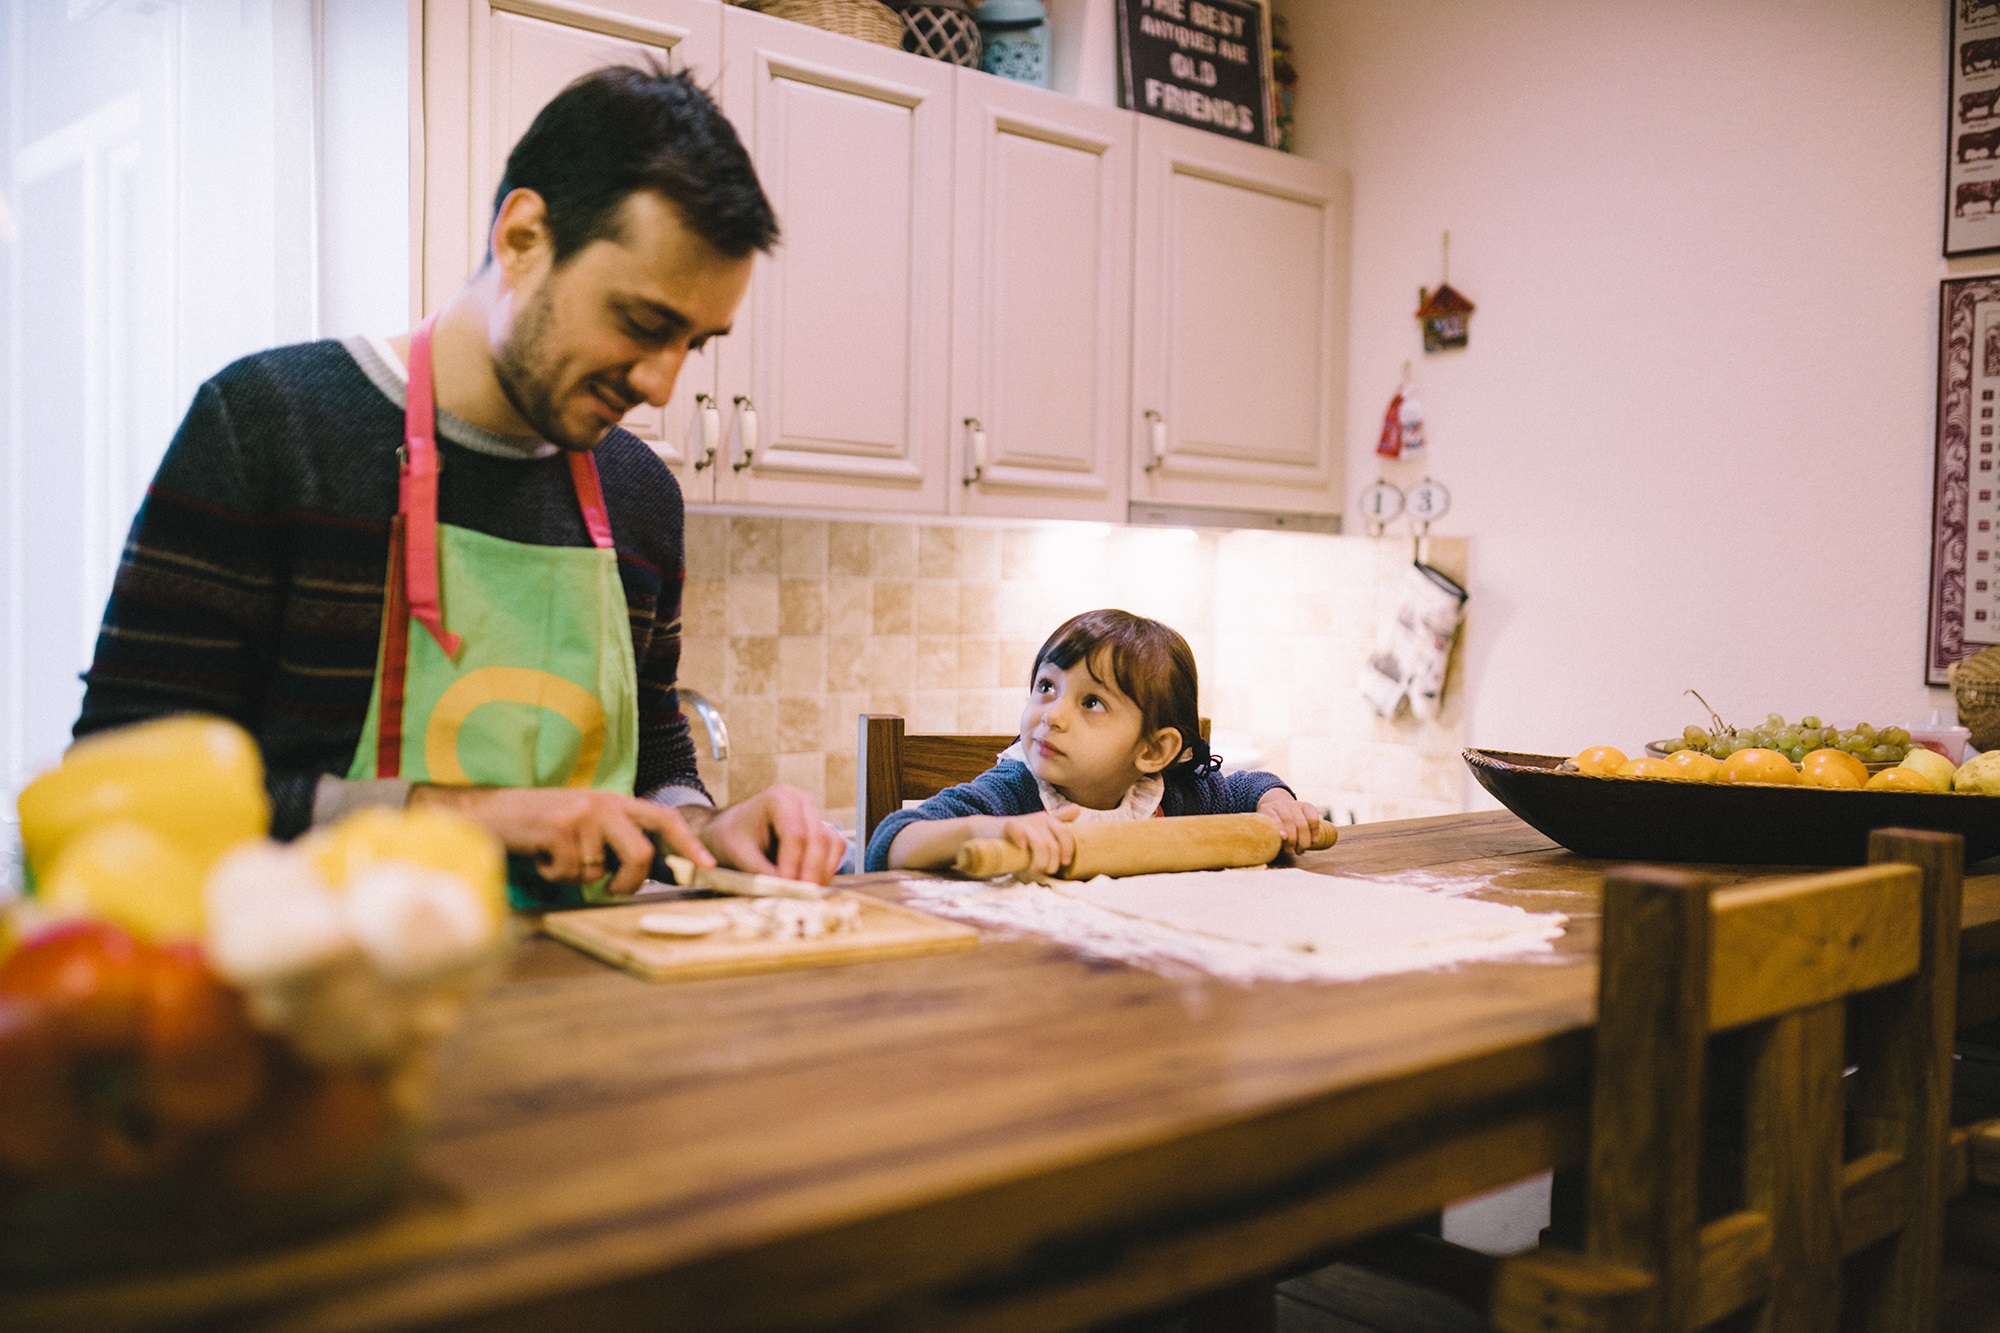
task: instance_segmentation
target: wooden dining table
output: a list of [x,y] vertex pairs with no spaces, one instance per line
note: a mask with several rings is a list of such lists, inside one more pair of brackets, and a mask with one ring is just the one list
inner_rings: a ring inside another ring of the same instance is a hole
[[[1240,984],[1092,960],[1038,937],[989,935],[971,952],[665,985],[644,983],[541,937],[527,941],[440,1058],[432,1126],[404,1194],[375,1220],[331,1237],[206,1268],[0,1292],[0,1328],[458,1329],[1051,1329],[1083,1327],[1321,1261],[1346,1243],[1494,1187],[1579,1160],[1604,863],[1574,857],[1504,811],[1345,829],[1336,849],[1300,858],[1313,871],[1435,886],[1570,918],[1553,954],[1345,983]],[[2000,872],[1968,878],[1960,1013],[1964,1025],[2000,1017]],[[1772,867],[1713,867],[1730,880],[1773,873]],[[894,896],[893,876],[849,881]]]

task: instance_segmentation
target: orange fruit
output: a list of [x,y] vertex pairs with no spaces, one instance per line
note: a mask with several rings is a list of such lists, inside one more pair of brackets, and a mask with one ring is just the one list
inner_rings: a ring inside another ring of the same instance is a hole
[[1688,748],[1674,751],[1667,760],[1680,769],[1684,779],[1708,782],[1721,780],[1723,766],[1721,761],[1703,751]]
[[1916,771],[1898,766],[1886,769],[1872,775],[1865,784],[1868,790],[1933,792],[1937,791],[1929,781]]
[[1722,781],[1737,784],[1753,783],[1795,785],[1800,781],[1799,772],[1785,756],[1774,750],[1762,748],[1750,748],[1736,752],[1723,762]]
[[1626,763],[1626,756],[1613,746],[1596,746],[1587,748],[1574,757],[1573,762],[1582,773],[1595,775],[1612,775]]
[[1868,774],[1865,764],[1847,751],[1822,747],[1807,754],[1801,762],[1802,779],[1806,785],[1825,788],[1858,789],[1867,784]]
[[1643,756],[1626,761],[1616,771],[1615,776],[1655,779],[1684,780],[1686,776],[1680,767],[1667,760],[1648,756]]

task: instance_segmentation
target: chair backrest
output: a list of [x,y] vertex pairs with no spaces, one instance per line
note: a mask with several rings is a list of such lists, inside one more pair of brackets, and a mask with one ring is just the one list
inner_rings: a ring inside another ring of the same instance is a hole
[[[908,734],[902,716],[862,714],[858,723],[856,816],[859,842],[865,848],[877,825],[909,800],[924,800],[953,785],[969,781],[992,767],[998,754],[1019,738],[1013,734]],[[1203,739],[1209,736],[1210,719],[1200,718],[1199,725]]]
[[1872,835],[1868,867],[1724,887],[1698,873],[1638,866],[1607,877],[1583,1244],[1589,1257],[1655,1274],[1661,1331],[1689,1330],[1762,1302],[1770,1329],[1929,1329],[1936,1308],[1962,874],[1963,841],[1953,835],[1889,829]]

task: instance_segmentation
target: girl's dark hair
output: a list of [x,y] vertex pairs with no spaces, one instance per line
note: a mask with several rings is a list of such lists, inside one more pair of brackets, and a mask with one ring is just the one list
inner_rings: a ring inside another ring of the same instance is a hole
[[735,259],[772,247],[779,227],[749,157],[730,122],[688,73],[616,65],[596,70],[573,81],[544,107],[511,152],[494,198],[494,216],[509,193],[519,188],[534,190],[544,201],[557,266],[595,240],[616,237],[619,211],[628,195],[644,189],[661,195],[677,208],[687,226],[722,254]]
[[1166,768],[1167,775],[1194,774],[1217,769],[1222,761],[1211,753],[1200,731],[1197,670],[1192,649],[1179,633],[1163,623],[1116,609],[1100,609],[1079,614],[1058,627],[1041,647],[1031,671],[1030,686],[1045,662],[1067,671],[1079,662],[1089,663],[1104,649],[1115,685],[1140,708],[1144,736],[1170,726],[1180,733],[1184,749]]

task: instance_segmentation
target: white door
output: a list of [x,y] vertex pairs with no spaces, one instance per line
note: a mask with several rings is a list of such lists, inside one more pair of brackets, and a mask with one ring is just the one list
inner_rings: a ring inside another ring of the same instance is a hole
[[[570,0],[427,0],[425,7],[425,90],[424,309],[438,309],[484,261],[494,198],[508,154],[542,107],[575,77],[607,65],[653,63],[673,69],[690,68],[707,84],[720,68],[720,7],[711,0],[619,0],[616,10]],[[673,399],[664,409],[641,405],[623,422],[668,463],[691,498],[705,498],[707,475],[693,467],[700,455],[696,395],[714,392],[713,354],[706,351],[686,361]]]
[[[11,818],[13,789],[58,757],[68,742],[109,591],[134,513],[197,386],[237,356],[316,335],[323,296],[315,261],[346,255],[317,211],[316,133],[332,124],[314,89],[315,68],[342,78],[354,49],[324,45],[378,25],[382,0],[351,0],[319,26],[305,0],[18,1],[0,6],[0,113],[7,121],[0,156],[0,594],[0,824]],[[408,54],[403,25],[391,23],[392,51],[361,40],[359,57],[393,64]],[[346,289],[368,287],[370,264],[338,270]],[[390,258],[388,280],[398,306],[408,278]]]
[[943,513],[949,326],[949,242],[952,67],[733,7],[724,10],[723,106],[748,143],[783,230],[777,252],[761,264],[733,334],[719,343],[723,405],[730,412],[728,461],[718,469],[718,500]]
[[1345,173],[1309,161],[1142,116],[1138,131],[1132,402],[1132,499],[1172,503],[1319,513],[1340,512],[1350,193]]
[[1133,116],[968,70],[957,72],[952,349],[953,504],[956,512],[1119,521],[1125,518],[1127,417],[1129,401]]

